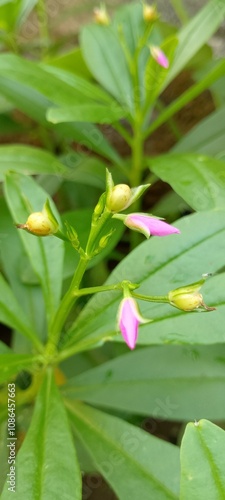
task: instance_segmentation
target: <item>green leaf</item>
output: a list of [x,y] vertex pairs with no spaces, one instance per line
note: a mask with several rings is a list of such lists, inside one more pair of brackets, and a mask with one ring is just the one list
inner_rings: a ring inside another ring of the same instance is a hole
[[[32,267],[42,287],[44,298],[46,305],[46,312],[48,320],[52,317],[60,300],[62,280],[63,264],[64,251],[63,242],[57,238],[51,236],[43,238],[29,234],[22,230],[18,230],[26,253],[30,261]],[[13,218],[16,223],[25,223],[29,214],[33,212],[41,211],[48,197],[47,193],[38,186],[32,178],[19,174],[8,174],[6,177],[5,188],[6,200]],[[57,214],[57,219],[60,220]]]
[[69,403],[66,404],[75,431],[90,455],[98,470],[113,488],[120,500],[130,499],[137,500],[137,496],[144,500],[151,498],[162,500],[166,500],[178,498],[178,481],[179,467],[178,450],[175,446],[158,439],[135,427],[117,418],[80,404]]
[[[12,219],[4,199],[0,197],[0,211],[1,215],[0,220],[0,236],[1,240],[0,249],[0,254],[1,266],[4,270],[4,274],[10,286],[12,293],[19,304],[21,301],[21,297],[23,297],[23,316],[26,316],[27,320],[31,326],[32,330],[37,333],[39,337],[42,341],[46,340],[46,329],[45,306],[41,287],[36,284],[33,287],[30,282],[28,286],[23,282],[21,280],[21,275],[29,265],[19,235],[19,233],[12,224]],[[19,336],[19,341],[16,347],[16,352],[29,352],[32,347],[28,339],[25,347],[20,334]],[[27,339],[24,336],[24,342]]]
[[1,0],[0,5],[0,28],[8,32],[12,36],[12,32],[20,27],[22,23],[29,14],[37,2],[37,0]]
[[63,388],[63,393],[67,398],[81,400],[108,410],[112,409],[124,412],[169,420],[186,420],[205,417],[219,420],[224,418],[225,408],[224,394],[225,380],[224,368],[225,364],[225,347],[223,343],[215,346],[192,347],[188,346],[155,346],[130,352],[115,359],[109,361],[99,366],[88,370],[69,380]]
[[81,34],[81,45],[82,51],[86,64],[93,75],[100,84],[121,103],[126,105],[128,109],[133,109],[133,88],[132,81],[127,64],[119,39],[117,29],[115,29],[111,26],[101,26],[92,24],[84,27]]
[[69,175],[69,171],[55,156],[44,150],[30,146],[16,145],[0,145],[0,181],[4,178],[3,174],[10,170],[16,171],[25,174],[52,174],[64,176]]
[[10,379],[22,370],[32,370],[39,361],[39,357],[37,356],[26,354],[16,354],[12,352],[10,353],[0,354],[0,364],[1,368],[0,375],[0,384]]
[[202,120],[199,124],[194,127],[173,147],[172,151],[176,153],[185,153],[189,151],[195,151],[202,154],[207,155],[217,156],[217,158],[224,159],[224,145],[225,123],[225,106],[221,107]]
[[224,18],[225,8],[225,2],[220,0],[211,0],[197,13],[195,17],[178,32],[178,39],[179,43],[177,49],[175,58],[172,66],[168,74],[164,87],[168,85],[181,71],[202,46],[206,43],[217,29]]
[[172,188],[195,210],[201,211],[204,210],[225,208],[225,165],[222,161],[209,157],[193,153],[185,154],[170,154],[172,153],[149,159],[148,163],[152,172],[153,172],[164,181],[171,185]]
[[40,350],[41,345],[32,328],[28,320],[23,311],[12,292],[9,286],[0,273],[0,321],[10,327],[17,330],[26,337]]
[[225,497],[225,482],[224,475],[225,461],[224,457],[225,433],[221,428],[208,421],[203,419],[198,422],[188,424],[185,431],[181,446],[181,489],[180,500],[198,500],[201,498],[208,498],[218,500],[223,500]]
[[[142,243],[121,262],[112,273],[106,284],[117,283],[124,279],[141,285],[138,291],[142,294],[166,295],[171,290],[196,281],[205,273],[215,273],[224,267],[225,211],[214,211],[193,214],[182,219],[174,224],[182,231],[180,235],[166,236],[166,243],[160,238],[155,237]],[[154,319],[152,323],[140,325],[139,330],[139,344],[179,343],[192,344],[211,344],[225,342],[225,335],[223,327],[223,316],[225,311],[224,294],[224,274],[210,278],[203,287],[203,295],[205,302],[209,305],[215,305],[218,310],[211,312],[184,312],[166,304],[139,302],[141,312],[144,317]],[[122,336],[117,333],[116,317],[122,296],[120,292],[108,292],[100,295],[96,295],[90,300],[68,332],[66,346],[77,343],[77,350],[86,349],[98,342],[109,340],[122,341]]]
[[124,117],[126,113],[123,109],[118,106],[119,105],[115,103],[111,106],[112,107],[98,104],[89,104],[79,105],[61,108],[50,108],[47,112],[47,120],[53,123],[71,122],[75,121],[82,122],[93,122],[103,124],[110,124]]
[[76,74],[81,76],[86,79],[91,79],[92,77],[83,59],[80,47],[76,47],[69,51],[47,60],[48,65],[56,67]]
[[10,347],[7,347],[9,346],[4,343],[5,342],[0,341],[0,354],[10,353],[11,351]]
[[[41,67],[32,62],[11,54],[0,54],[0,73],[5,76],[1,78],[0,85],[0,89],[3,95],[12,102],[27,115],[36,120],[45,126],[50,126],[46,120],[46,112],[48,108],[54,105],[69,106],[78,103],[85,103],[95,96],[98,101],[101,95],[106,95],[105,99],[109,102],[108,95],[84,79],[55,68],[45,66]],[[116,163],[122,163],[118,154],[105,138],[99,129],[92,124],[88,123],[77,124],[72,123],[54,126],[54,129],[67,138],[78,141],[84,146],[100,154]]]
[[[28,500],[37,500],[41,498],[48,500],[52,499],[59,500],[63,498],[70,499],[72,493],[74,500],[81,500],[81,478],[73,441],[66,413],[52,375],[48,373],[44,380],[37,399],[31,425],[16,458],[16,492],[13,494],[15,499],[25,498]],[[12,494],[8,489],[7,482],[2,494],[2,500],[6,500],[10,499]]]

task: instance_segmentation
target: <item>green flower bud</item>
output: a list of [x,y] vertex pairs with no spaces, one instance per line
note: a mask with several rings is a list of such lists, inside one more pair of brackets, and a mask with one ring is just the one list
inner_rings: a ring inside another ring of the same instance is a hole
[[129,204],[130,199],[132,194],[132,192],[129,186],[125,184],[118,184],[113,187],[107,199],[107,207],[110,211],[115,213],[125,209]]
[[198,282],[182,287],[173,290],[168,293],[168,297],[171,305],[172,305],[184,311],[192,311],[201,307],[202,307],[206,310],[211,311],[216,309],[213,307],[209,307],[204,303],[202,294],[199,292],[201,288],[205,281],[205,279],[203,279]]

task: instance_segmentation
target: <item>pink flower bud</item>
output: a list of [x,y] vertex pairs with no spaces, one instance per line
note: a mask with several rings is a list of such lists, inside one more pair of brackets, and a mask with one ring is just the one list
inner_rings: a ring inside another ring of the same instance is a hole
[[131,229],[135,230],[144,234],[148,239],[151,235],[158,236],[165,236],[176,233],[180,233],[179,229],[165,222],[160,219],[144,214],[138,213],[135,213],[124,216],[124,224]]
[[159,47],[155,46],[150,46],[150,51],[152,56],[156,61],[159,65],[167,69],[169,67],[169,63],[168,59],[165,54]]
[[142,318],[138,308],[136,301],[131,297],[127,297],[122,300],[120,305],[118,317],[118,322],[119,328],[124,339],[129,348],[133,350],[136,344],[138,333],[138,327],[140,323],[146,323],[152,320]]

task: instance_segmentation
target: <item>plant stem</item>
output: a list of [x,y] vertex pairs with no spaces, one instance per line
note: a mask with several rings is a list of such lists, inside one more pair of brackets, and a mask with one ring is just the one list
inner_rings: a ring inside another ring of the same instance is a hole
[[41,45],[42,57],[44,58],[46,54],[47,49],[49,46],[49,39],[50,41],[48,26],[48,17],[46,9],[45,0],[38,0],[37,5],[37,12],[39,28],[39,32]]
[[163,296],[151,296],[139,294],[137,294],[133,292],[131,292],[133,298],[142,300],[150,302],[165,303],[170,303],[168,296],[169,295]]
[[55,353],[60,337],[62,328],[76,300],[78,299],[79,295],[75,294],[79,287],[82,279],[87,267],[89,260],[90,260],[88,256],[82,255],[79,262],[75,272],[70,286],[68,290],[64,296],[57,311],[50,327],[49,336],[49,340],[46,348],[46,352],[50,354]]

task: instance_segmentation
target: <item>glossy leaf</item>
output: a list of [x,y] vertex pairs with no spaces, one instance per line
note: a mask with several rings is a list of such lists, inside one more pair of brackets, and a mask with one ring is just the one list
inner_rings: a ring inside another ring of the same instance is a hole
[[178,33],[178,41],[179,41],[174,62],[169,73],[164,86],[167,86],[181,71],[191,59],[198,51],[209,39],[217,29],[224,18],[225,10],[225,3],[220,0],[211,0],[197,13],[195,17],[190,20]]
[[33,368],[38,363],[39,359],[37,356],[25,354],[16,354],[12,352],[10,353],[0,354],[0,364],[1,368],[0,373],[0,384],[9,380],[19,372],[22,370],[28,370]]
[[[30,263],[42,287],[46,306],[46,313],[49,321],[60,300],[62,280],[63,258],[64,253],[63,242],[57,238],[51,236],[42,238],[29,234],[22,230],[18,230],[26,253],[30,261]],[[6,200],[13,218],[16,223],[25,223],[29,214],[35,212],[41,211],[48,197],[47,193],[41,189],[33,179],[27,176],[20,174],[10,174],[6,176],[5,188]]]
[[181,489],[180,500],[199,500],[199,498],[208,498],[218,500],[223,500],[225,497],[225,480],[224,476],[225,460],[224,456],[225,436],[224,430],[210,422],[204,419],[197,422],[188,424],[184,434],[181,446]]
[[93,122],[103,124],[110,124],[117,121],[125,116],[126,112],[116,104],[109,106],[94,104],[86,104],[82,105],[70,106],[62,108],[50,108],[47,112],[47,120],[53,123],[71,122],[75,121],[80,122]]
[[108,410],[112,409],[133,414],[151,416],[156,419],[160,418],[166,420],[185,420],[205,417],[219,420],[224,418],[225,406],[224,396],[225,376],[224,370],[225,364],[225,347],[223,343],[213,346],[192,347],[188,346],[154,346],[128,353],[94,368],[88,370],[69,380],[63,388],[63,393],[67,398],[81,400]]
[[[119,264],[112,273],[107,283],[117,283],[124,279],[140,284],[139,293],[146,294],[165,295],[170,290],[196,281],[205,273],[216,272],[224,266],[225,211],[213,211],[211,212],[202,212],[188,216],[173,224],[181,230],[181,235],[166,236],[166,241],[156,237],[142,243]],[[139,302],[141,312],[144,318],[152,318],[154,322],[139,326],[139,344],[157,344],[173,342],[193,344],[207,344],[220,343],[225,340],[225,335],[223,327],[223,315],[225,310],[224,295],[224,275],[222,274],[209,279],[204,286],[202,291],[205,302],[209,305],[215,305],[218,310],[211,312],[183,312],[169,305],[144,302]],[[71,328],[68,334],[66,343],[67,347],[76,342],[81,342],[76,348],[85,349],[97,342],[109,340],[122,341],[121,335],[117,333],[116,319],[118,308],[122,297],[120,292],[106,292],[91,299]]]
[[64,176],[69,175],[69,171],[57,158],[46,151],[38,148],[20,145],[0,145],[0,179],[3,180],[3,174],[10,170],[20,172],[24,174],[52,174]]
[[[18,453],[16,460],[16,472],[17,476],[16,491],[13,498],[20,500],[21,498],[34,499],[42,498],[48,500],[53,498],[57,500],[64,498],[71,498],[71,491],[75,500],[81,500],[81,478],[79,468],[67,417],[66,412],[55,384],[52,376],[49,372],[45,378],[42,386],[38,395],[31,424],[25,439]],[[2,494],[2,500],[10,499],[12,494],[8,489],[7,482]]]
[[151,498],[162,500],[178,499],[178,479],[179,469],[178,448],[154,437],[128,423],[84,405],[68,403],[67,408],[75,431],[90,455],[95,464],[97,469],[105,478],[113,488],[120,500],[130,499],[137,500],[137,495],[144,500]]
[[128,109],[133,108],[133,90],[132,81],[124,53],[120,44],[117,30],[110,27],[91,24],[83,28],[81,35],[81,46],[83,55],[86,63],[89,69],[98,82],[121,103],[125,104]]
[[1,274],[0,275],[0,321],[10,327],[17,330],[30,340],[36,347],[40,348],[40,343],[33,330],[28,320],[9,286]]
[[204,210],[225,208],[225,163],[219,160],[209,157],[192,153],[187,154],[171,154],[161,155],[148,161],[151,170],[159,177],[166,182],[195,210]]

